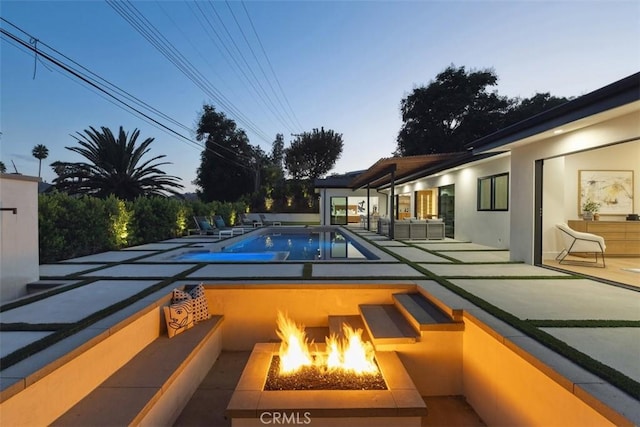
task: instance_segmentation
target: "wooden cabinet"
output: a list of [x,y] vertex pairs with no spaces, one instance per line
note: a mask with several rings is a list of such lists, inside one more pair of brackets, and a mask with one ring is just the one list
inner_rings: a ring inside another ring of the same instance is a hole
[[606,247],[605,256],[640,256],[640,221],[595,221],[571,220],[567,223],[571,228],[577,231],[586,232],[602,236],[605,240]]

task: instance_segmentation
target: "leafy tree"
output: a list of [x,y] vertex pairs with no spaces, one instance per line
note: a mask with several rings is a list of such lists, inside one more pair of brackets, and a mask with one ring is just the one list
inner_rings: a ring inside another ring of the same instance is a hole
[[5,164],[1,161],[0,162],[0,173],[6,173],[6,168]]
[[412,155],[464,151],[464,144],[498,130],[502,126],[504,113],[509,107],[508,99],[488,90],[497,84],[498,77],[492,69],[466,71],[464,66],[458,68],[451,64],[427,86],[418,87],[401,102],[402,119],[404,123],[397,138],[396,154],[406,156]]
[[260,155],[257,148],[250,145],[244,130],[237,128],[235,122],[227,117],[221,112],[217,112],[213,106],[205,104],[198,123],[197,136],[198,141],[205,141],[205,148],[201,155],[201,164],[197,171],[197,176],[193,183],[199,188],[198,194],[201,199],[207,202],[214,201],[238,201],[243,195],[250,194],[254,191],[259,172],[258,159]]
[[517,98],[512,100],[510,108],[505,114],[504,123],[505,126],[524,120],[542,112],[560,105],[569,101],[570,99],[563,97],[556,97],[547,92],[545,93],[537,93],[530,98],[521,99]]
[[285,167],[293,179],[306,179],[311,181],[324,175],[332,169],[341,155],[343,147],[342,135],[332,130],[325,130],[322,127],[320,130],[316,129],[296,136],[295,140],[291,143],[290,147],[284,150],[284,157]]
[[76,137],[79,147],[64,147],[83,156],[89,162],[55,162],[51,165],[59,176],[53,181],[57,188],[70,194],[85,194],[103,198],[113,195],[123,200],[132,200],[140,196],[178,194],[177,190],[183,188],[176,176],[167,175],[159,167],[171,163],[167,162],[153,163],[167,156],[159,155],[147,160],[142,159],[150,150],[150,146],[154,139],[149,137],[136,147],[139,132],[136,128],[130,136],[120,127],[117,139],[109,128],[101,127],[101,132],[91,127],[82,134],[78,132]]
[[47,158],[49,153],[48,149],[45,145],[41,144],[37,144],[32,150],[32,156],[39,160],[38,176],[40,179],[41,175],[41,166],[42,160]]

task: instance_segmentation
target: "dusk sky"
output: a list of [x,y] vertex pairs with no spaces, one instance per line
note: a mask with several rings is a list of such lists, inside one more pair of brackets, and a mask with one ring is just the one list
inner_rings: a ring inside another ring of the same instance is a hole
[[[246,130],[251,143],[269,152],[276,133],[284,133],[287,146],[292,134],[323,127],[343,134],[344,153],[332,172],[339,173],[367,168],[382,157],[392,156],[401,124],[400,101],[417,86],[425,85],[450,64],[474,69],[493,68],[499,77],[497,93],[511,97],[528,97],[539,91],[559,96],[579,96],[640,71],[640,1],[410,1],[331,1],[243,1],[146,1],[130,3],[209,81],[210,93],[201,90],[148,42],[105,1],[1,1],[0,16],[30,35],[26,35],[3,21],[1,27],[27,41],[32,36],[168,116],[160,121],[195,140],[194,131],[203,103],[211,103]],[[1,45],[0,159],[12,173],[12,160],[21,174],[38,176],[38,162],[30,154],[36,144],[45,144],[51,152],[41,168],[44,181],[51,182],[55,176],[49,165],[56,160],[81,162],[81,158],[63,147],[77,145],[72,135],[91,126],[141,130],[141,138],[154,137],[151,155],[165,154],[172,163],[163,170],[181,177],[186,191],[194,191],[192,182],[200,162],[201,149],[172,135],[115,105],[65,72],[39,59],[34,72],[34,56],[3,35]],[[212,98],[211,93],[221,94],[231,105],[232,111]]]

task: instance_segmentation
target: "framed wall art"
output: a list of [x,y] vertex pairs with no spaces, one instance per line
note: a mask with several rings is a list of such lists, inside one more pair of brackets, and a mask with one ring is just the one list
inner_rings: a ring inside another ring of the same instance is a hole
[[599,204],[599,213],[602,215],[626,215],[634,212],[633,197],[634,196],[633,187],[634,182],[632,170],[579,170],[578,183],[578,213],[581,214],[583,204],[588,200],[592,201]]

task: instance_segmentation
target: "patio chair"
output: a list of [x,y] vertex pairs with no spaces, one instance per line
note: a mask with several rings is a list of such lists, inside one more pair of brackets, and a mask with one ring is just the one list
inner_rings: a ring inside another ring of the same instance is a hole
[[245,226],[258,227],[263,226],[263,225],[262,221],[258,220],[254,220],[250,219],[248,215],[245,213],[240,213],[240,218],[241,224]]
[[244,234],[245,230],[244,228],[240,226],[236,226],[232,227],[227,226],[224,220],[220,215],[216,215],[213,219],[216,230],[217,229],[221,231],[231,231],[231,235],[240,234]]
[[204,216],[193,216],[196,226],[196,231],[201,235],[213,235],[221,238],[224,236],[233,237],[233,230],[221,230],[216,228],[212,223],[210,219]]
[[268,221],[265,216],[264,214],[259,214],[259,216],[263,224],[269,226],[280,226],[282,225],[280,221]]
[[[606,247],[604,238],[600,236],[591,233],[579,232],[570,228],[566,223],[560,223],[555,226],[560,230],[564,245],[564,248],[556,258],[560,264],[589,265],[596,267],[605,268],[605,251]],[[574,255],[583,256],[586,254],[595,254],[595,261],[566,260],[567,255]],[[601,255],[602,263],[598,263],[598,255]]]

